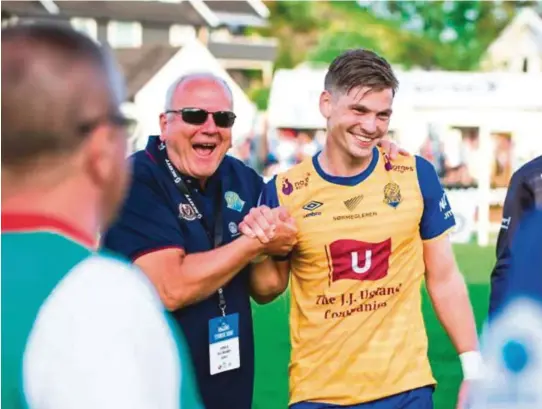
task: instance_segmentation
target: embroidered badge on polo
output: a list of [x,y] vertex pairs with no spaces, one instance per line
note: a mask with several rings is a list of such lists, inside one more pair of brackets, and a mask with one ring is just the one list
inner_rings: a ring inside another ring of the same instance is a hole
[[231,191],[227,191],[224,196],[228,208],[234,210],[238,212],[241,212],[246,202],[242,200],[236,192]]

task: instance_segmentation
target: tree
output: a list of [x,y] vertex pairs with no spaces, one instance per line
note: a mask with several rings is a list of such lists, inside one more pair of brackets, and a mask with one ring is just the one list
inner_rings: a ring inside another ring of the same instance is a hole
[[[370,10],[381,18],[398,24],[403,29],[419,34],[434,45],[418,51],[413,57],[414,61],[419,58],[420,65],[429,68],[425,65],[431,59],[427,53],[432,54],[434,68],[453,70],[469,70],[477,68],[482,55],[490,44],[513,17],[521,7],[532,6],[541,2],[531,1],[470,1],[385,1],[376,7],[374,3],[361,7]],[[416,49],[416,44],[408,43],[404,43],[403,57],[409,58]]]

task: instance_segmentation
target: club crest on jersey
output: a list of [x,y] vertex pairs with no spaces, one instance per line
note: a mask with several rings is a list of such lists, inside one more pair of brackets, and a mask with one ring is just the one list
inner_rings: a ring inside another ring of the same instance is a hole
[[180,203],[179,208],[179,213],[180,217],[184,219],[184,220],[191,221],[195,220],[197,217],[197,215],[193,207],[189,204]]
[[234,210],[238,212],[241,212],[245,204],[245,200],[244,202],[237,193],[232,191],[227,191],[224,196],[228,208]]
[[385,203],[394,208],[396,208],[402,201],[402,199],[399,185],[395,182],[391,182],[386,184],[384,188],[384,203]]

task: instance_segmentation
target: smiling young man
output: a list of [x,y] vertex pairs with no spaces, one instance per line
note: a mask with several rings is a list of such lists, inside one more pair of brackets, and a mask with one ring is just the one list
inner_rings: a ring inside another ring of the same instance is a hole
[[[389,64],[382,58],[370,51],[359,49],[346,52],[333,60],[325,79],[325,89],[320,96],[320,111],[327,121],[327,140],[322,151],[269,182],[263,191],[261,203],[273,207],[282,206],[292,215],[299,230],[296,245],[287,259],[276,260],[276,272],[285,288],[291,268],[291,330],[290,399],[291,409],[321,409],[331,407],[386,409],[419,409],[432,408],[433,377],[427,356],[427,338],[421,310],[421,286],[424,279],[436,312],[461,357],[466,380],[476,376],[479,359],[475,324],[464,281],[457,267],[447,232],[454,226],[454,218],[433,166],[419,156],[400,157],[392,165],[377,145],[387,133],[398,82]],[[250,214],[239,228],[249,236],[260,227]]]

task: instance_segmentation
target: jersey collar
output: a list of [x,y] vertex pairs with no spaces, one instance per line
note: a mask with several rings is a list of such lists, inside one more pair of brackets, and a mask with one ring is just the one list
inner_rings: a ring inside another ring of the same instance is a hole
[[318,158],[321,153],[321,151],[314,155],[312,159],[313,166],[320,177],[326,181],[334,184],[346,186],[354,186],[362,182],[370,176],[376,167],[379,160],[380,154],[379,150],[375,147],[372,152],[372,158],[370,163],[368,167],[362,172],[360,174],[348,177],[335,176],[327,174],[322,168],[319,163]]
[[86,247],[94,249],[97,247],[97,238],[94,238],[75,227],[53,216],[43,214],[31,213],[22,213],[2,212],[1,217],[1,227],[2,233],[17,233],[46,232],[57,233],[69,239],[77,242]]

